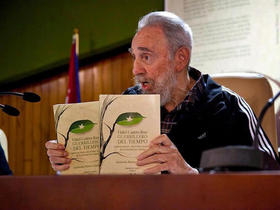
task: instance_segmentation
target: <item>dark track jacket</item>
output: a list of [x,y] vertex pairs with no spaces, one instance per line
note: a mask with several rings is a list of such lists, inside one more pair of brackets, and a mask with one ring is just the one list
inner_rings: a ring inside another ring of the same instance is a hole
[[[193,103],[188,103],[186,107],[180,110],[179,118],[176,124],[167,135],[176,146],[183,157],[192,167],[198,168],[202,152],[209,149],[231,145],[252,145],[255,129],[257,122],[256,118],[252,110],[245,100],[234,92],[214,82],[209,75],[203,75],[202,77],[203,89],[198,92]],[[259,136],[260,143],[259,148],[278,160],[278,158],[271,144],[263,130]],[[141,94],[141,90],[137,85],[126,90],[123,94]],[[194,68],[190,68],[189,72],[191,77],[194,70]]]

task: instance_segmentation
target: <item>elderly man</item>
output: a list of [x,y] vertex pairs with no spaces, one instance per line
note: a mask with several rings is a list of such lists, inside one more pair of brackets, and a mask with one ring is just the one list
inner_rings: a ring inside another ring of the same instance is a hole
[[[143,17],[138,24],[138,30],[132,41],[130,52],[134,60],[133,67],[133,73],[135,76],[136,86],[127,89],[123,94],[160,94],[161,98],[161,135],[151,141],[149,149],[138,156],[137,161],[137,165],[146,165],[152,163],[157,163],[156,166],[147,169],[145,173],[152,174],[164,171],[174,174],[197,174],[202,151],[213,148],[229,145],[251,145],[256,124],[256,120],[252,110],[244,100],[235,93],[217,84],[207,75],[203,75],[197,70],[189,66],[191,56],[192,44],[192,32],[188,25],[183,22],[180,18],[173,14],[168,12],[152,12]],[[52,167],[56,170],[64,170],[68,168],[70,162],[62,145],[47,142],[46,146]],[[269,140],[264,135],[260,135],[260,149],[277,158]]]

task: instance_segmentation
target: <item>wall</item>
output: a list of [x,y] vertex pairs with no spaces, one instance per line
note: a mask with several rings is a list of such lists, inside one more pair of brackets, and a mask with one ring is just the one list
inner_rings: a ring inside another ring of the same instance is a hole
[[80,31],[80,60],[94,56],[102,52],[107,52],[118,47],[129,43],[134,33],[137,26],[137,22],[140,17],[151,11],[158,10],[163,10],[163,0],[116,0],[61,0],[57,1],[53,0],[44,1],[28,0],[23,1],[19,0],[11,1],[0,1],[0,26],[1,30],[0,37],[0,86],[43,72],[47,72],[55,68],[68,63],[69,59],[73,30],[76,26]]

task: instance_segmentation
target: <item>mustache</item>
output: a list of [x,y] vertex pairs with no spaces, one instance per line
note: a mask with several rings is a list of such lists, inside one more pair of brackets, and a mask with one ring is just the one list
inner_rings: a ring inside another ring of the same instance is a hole
[[154,80],[150,78],[146,78],[145,76],[140,75],[136,75],[135,77],[134,75],[134,80],[136,84],[146,83],[153,84],[156,82]]

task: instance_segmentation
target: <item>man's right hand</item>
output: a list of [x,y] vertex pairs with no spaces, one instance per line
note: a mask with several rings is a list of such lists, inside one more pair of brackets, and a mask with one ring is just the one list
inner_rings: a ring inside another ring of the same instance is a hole
[[65,148],[62,144],[54,143],[53,140],[49,140],[51,141],[46,142],[45,146],[47,150],[47,154],[49,157],[49,159],[53,169],[56,171],[60,171],[68,169],[70,166],[71,159],[67,158],[68,154],[65,150]]

